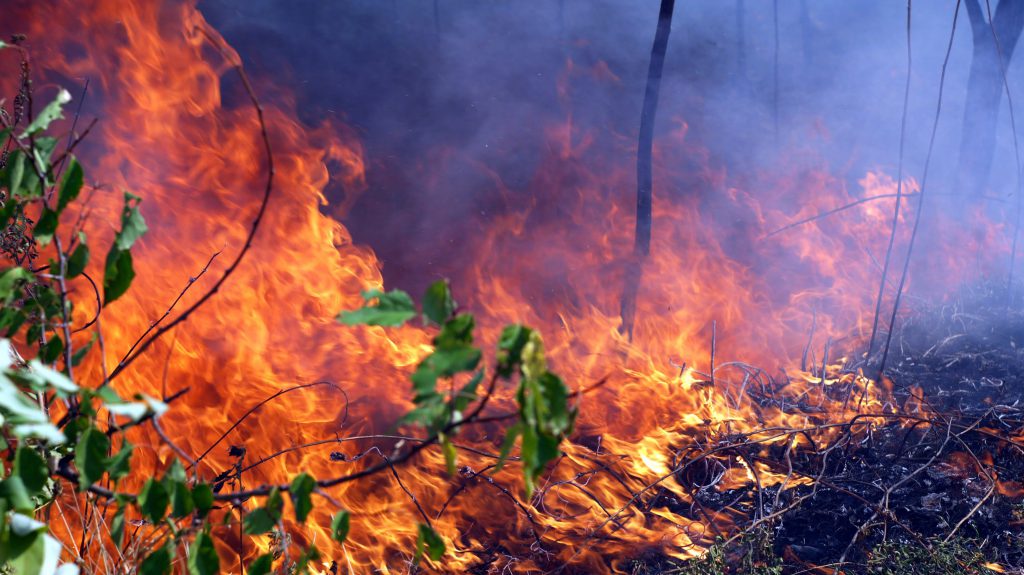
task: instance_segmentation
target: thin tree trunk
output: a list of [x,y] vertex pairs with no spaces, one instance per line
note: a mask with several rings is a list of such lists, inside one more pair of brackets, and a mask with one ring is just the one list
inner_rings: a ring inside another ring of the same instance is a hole
[[[1000,0],[990,25],[978,0],[967,0],[965,4],[971,24],[974,48],[969,75],[967,96],[965,104],[957,179],[958,189],[961,196],[973,195],[978,196],[983,194],[988,183],[993,160],[999,110],[1004,90],[1002,66],[1008,66],[1024,25],[1024,0]],[[993,35],[993,28],[998,39],[999,45],[998,51]]]
[[661,0],[659,17],[651,55],[644,99],[642,108],[637,160],[637,209],[635,239],[632,261],[628,269],[621,307],[622,325],[621,330],[632,338],[637,294],[642,275],[642,263],[650,252],[652,217],[653,167],[652,161],[654,126],[665,57],[670,32],[675,0]]

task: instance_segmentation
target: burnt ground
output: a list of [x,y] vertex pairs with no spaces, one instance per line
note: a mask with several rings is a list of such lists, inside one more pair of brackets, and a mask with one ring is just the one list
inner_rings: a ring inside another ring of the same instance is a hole
[[[725,458],[758,460],[785,474],[791,465],[795,473],[815,478],[814,484],[788,489],[779,495],[776,488],[723,491],[707,486],[707,473],[689,469],[676,480],[694,494],[694,505],[664,500],[661,504],[686,515],[717,512],[742,517],[738,524],[754,529],[773,546],[775,558],[751,562],[749,548],[729,544],[717,569],[707,561],[689,566],[646,556],[637,560],[635,573],[832,573],[836,565],[842,573],[945,573],[929,563],[946,561],[958,573],[988,573],[981,565],[991,562],[1010,573],[1024,573],[1024,382],[1024,310],[1019,306],[1009,307],[1005,287],[982,285],[962,289],[957,298],[940,305],[920,306],[903,320],[894,336],[885,374],[893,381],[895,417],[886,421],[854,422],[826,444],[787,453],[783,447],[764,448],[738,438],[733,449],[722,452]],[[878,369],[863,360],[845,366],[845,371],[871,373]],[[900,567],[888,554],[893,551],[911,566]],[[959,555],[942,555],[955,546]]]

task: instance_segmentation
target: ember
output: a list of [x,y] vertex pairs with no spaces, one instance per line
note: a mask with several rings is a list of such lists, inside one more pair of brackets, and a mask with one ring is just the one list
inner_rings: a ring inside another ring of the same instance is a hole
[[[1024,24],[1024,0],[956,0],[926,11],[882,1],[857,8],[661,0],[620,5],[552,0],[527,9],[512,3],[314,3],[165,0],[10,0],[0,27],[0,190],[5,221],[0,244],[0,406],[6,463],[0,490],[0,561],[18,573],[368,573],[998,573],[1024,572],[1024,315],[1016,271],[1023,171],[1014,123],[1012,54]],[[947,134],[943,122],[962,116],[960,132]]]

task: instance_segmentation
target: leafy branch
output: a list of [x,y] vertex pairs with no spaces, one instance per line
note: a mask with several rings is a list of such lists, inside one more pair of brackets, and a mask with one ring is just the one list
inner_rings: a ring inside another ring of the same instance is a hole
[[[287,483],[224,491],[226,474],[206,478],[198,464],[244,420],[283,394],[326,384],[346,393],[329,381],[295,385],[258,402],[196,458],[181,450],[161,428],[160,421],[188,388],[159,399],[140,394],[123,398],[108,384],[163,335],[184,321],[218,292],[251,248],[273,189],[274,166],[264,114],[244,70],[214,35],[200,31],[236,68],[256,110],[269,168],[263,197],[242,249],[211,288],[169,322],[163,322],[196,280],[192,278],[164,314],[137,339],[112,372],[96,382],[75,382],[75,369],[103,339],[98,318],[130,290],[136,276],[133,248],[148,229],[138,196],[125,192],[116,232],[103,261],[92,264],[92,247],[81,227],[84,214],[72,226],[62,225],[86,186],[85,171],[72,152],[94,123],[79,135],[71,134],[64,152],[54,155],[60,138],[53,134],[72,98],[64,89],[36,115],[32,111],[29,61],[22,47],[0,42],[0,49],[12,46],[23,53],[21,90],[12,114],[0,107],[0,137],[5,151],[0,160],[0,215],[3,219],[0,274],[0,451],[12,464],[0,483],[0,564],[12,564],[18,573],[45,575],[78,569],[73,561],[60,564],[68,552],[81,563],[91,542],[127,552],[130,522],[140,518],[147,534],[133,542],[137,571],[146,575],[170,574],[179,560],[194,575],[219,573],[221,559],[214,544],[213,527],[222,522],[237,525],[246,537],[284,532],[285,500],[290,501],[296,525],[310,519],[313,494],[324,498],[336,509],[330,527],[334,541],[344,543],[351,532],[351,514],[326,490],[382,472],[392,473],[426,449],[436,447],[443,453],[449,474],[456,474],[459,448],[453,440],[464,426],[508,422],[493,474],[509,460],[521,463],[526,496],[532,497],[545,466],[558,456],[561,441],[572,432],[577,412],[562,379],[549,370],[540,333],[522,325],[508,325],[499,336],[493,367],[482,366],[483,351],[475,345],[476,319],[458,308],[445,280],[428,287],[419,310],[406,292],[366,291],[364,307],[339,313],[340,323],[371,329],[401,326],[417,317],[434,333],[433,348],[410,375],[413,409],[396,423],[423,429],[423,437],[409,437],[409,447],[360,470],[320,480],[301,470]],[[124,490],[121,483],[132,475],[133,447],[125,433],[147,424],[174,455],[167,470],[148,478],[137,491]],[[79,527],[83,541],[73,550],[66,550],[44,522],[67,496],[89,508]],[[251,574],[305,571],[322,553],[311,544],[285,553],[260,555],[244,567]],[[413,559],[439,561],[447,548],[422,507]],[[74,326],[75,282],[87,281],[96,301],[96,315],[81,326]],[[516,411],[494,414],[488,409],[501,384],[515,385]],[[94,327],[90,340],[76,349],[71,335]],[[85,538],[92,521],[102,522],[104,529]],[[86,269],[102,271],[102,281],[94,281]],[[519,457],[510,455],[519,442]],[[199,274],[205,274],[216,253]]]

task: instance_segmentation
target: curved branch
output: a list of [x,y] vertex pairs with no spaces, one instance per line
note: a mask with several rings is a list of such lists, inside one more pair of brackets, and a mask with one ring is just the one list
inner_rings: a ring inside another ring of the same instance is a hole
[[188,468],[198,465],[202,460],[234,430],[251,415],[263,406],[277,398],[287,393],[312,387],[323,385],[328,385],[342,392],[346,397],[346,406],[345,411],[347,419],[348,408],[347,393],[340,387],[332,382],[326,381],[318,381],[311,383],[298,385],[281,390],[264,399],[249,409],[226,430],[222,433],[218,439],[214,442],[196,458],[194,463],[190,464]]
[[210,258],[206,264],[196,276],[190,277],[184,288],[180,292],[160,318],[150,324],[149,328],[135,341],[119,362],[115,370],[115,374],[139,345],[153,330],[157,328],[162,321],[167,318],[179,302],[189,290],[191,286],[201,278],[208,271],[209,267],[216,258],[221,252],[217,250]]
[[137,352],[121,361],[108,378],[112,380],[130,365],[164,334],[185,321],[216,294],[227,280],[234,272],[249,251],[264,215],[272,192],[275,169],[272,151],[263,110],[250,81],[240,61],[234,61],[225,45],[205,28],[198,31],[203,34],[233,66],[238,74],[256,112],[260,128],[260,134],[265,150],[268,168],[265,189],[259,209],[251,225],[249,233],[241,250],[216,283],[198,300],[172,321],[155,331],[152,336],[139,346]]

